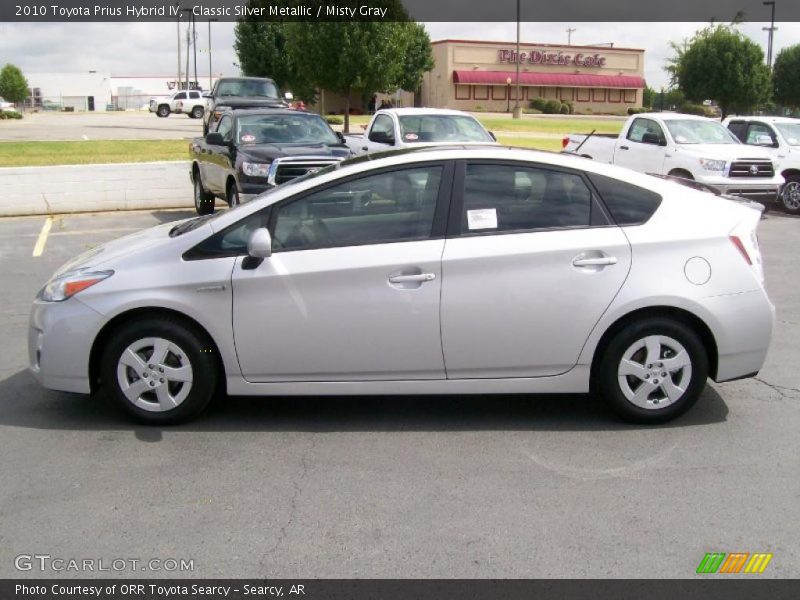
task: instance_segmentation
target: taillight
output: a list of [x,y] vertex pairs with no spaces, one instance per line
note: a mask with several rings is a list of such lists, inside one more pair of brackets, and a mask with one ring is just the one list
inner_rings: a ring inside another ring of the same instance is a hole
[[566,148],[570,141],[570,140],[569,136],[564,136],[561,143],[562,145],[562,149]]
[[730,235],[729,238],[733,244],[739,251],[747,263],[747,264],[752,266],[753,263],[749,254],[742,241],[738,236],[734,235]]

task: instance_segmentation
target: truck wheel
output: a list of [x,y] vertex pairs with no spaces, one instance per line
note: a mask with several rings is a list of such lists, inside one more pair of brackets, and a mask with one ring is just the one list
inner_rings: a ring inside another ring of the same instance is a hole
[[232,181],[228,186],[227,197],[227,201],[230,208],[234,208],[240,205],[240,199],[238,190],[236,184]]
[[193,179],[194,181],[194,199],[195,209],[198,215],[205,215],[214,213],[215,209],[215,196],[205,191],[202,185],[201,177],[199,171],[195,171]]
[[168,117],[170,113],[170,107],[167,105],[163,104],[158,107],[157,112],[157,116],[163,118]]
[[204,111],[203,107],[199,106],[195,106],[192,110],[190,114],[191,118],[198,119],[203,117]]
[[685,179],[690,180],[694,180],[692,174],[685,170],[681,169],[675,169],[670,171],[668,175],[671,176]]
[[786,182],[781,193],[781,201],[786,211],[791,214],[800,214],[800,176],[794,175],[786,177]]

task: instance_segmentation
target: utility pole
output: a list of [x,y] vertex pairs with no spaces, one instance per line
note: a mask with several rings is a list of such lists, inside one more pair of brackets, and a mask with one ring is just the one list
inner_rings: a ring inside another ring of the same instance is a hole
[[574,28],[567,28],[566,31],[568,35],[568,44],[566,45],[571,45],[571,34],[577,30]]
[[198,75],[197,68],[197,44],[196,21],[196,17],[193,11],[192,14],[192,38],[193,50],[194,72],[194,84],[199,85]]
[[772,69],[773,38],[773,33],[778,29],[774,26],[775,18],[775,0],[767,0],[762,2],[763,5],[771,7],[771,19],[769,28],[765,27],[761,29],[768,32],[768,41],[767,64],[770,70]]
[[517,0],[516,7],[517,26],[516,33],[516,93],[515,104],[513,114],[513,119],[520,119],[522,115],[521,108],[519,103],[520,93],[520,26],[521,11],[520,0]]
[[212,49],[211,26],[211,22],[219,20],[216,18],[209,18],[208,25],[208,43],[209,65],[209,92],[213,86],[212,63]]
[[[176,90],[179,89],[182,76],[181,69],[181,46],[180,23],[180,19],[181,15],[179,10],[178,12],[178,16],[176,20],[177,44],[177,74],[175,82],[175,86]],[[179,7],[179,3],[176,3],[176,7]]]

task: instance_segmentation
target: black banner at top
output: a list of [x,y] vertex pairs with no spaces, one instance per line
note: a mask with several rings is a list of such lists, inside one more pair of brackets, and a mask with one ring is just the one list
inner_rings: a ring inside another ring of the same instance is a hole
[[[605,22],[718,22],[746,21],[769,22],[772,16],[772,7],[763,5],[761,0],[603,0],[3,0],[0,4],[0,22],[41,22],[172,21],[184,19],[231,21],[245,19],[319,22],[330,21],[383,21],[412,20],[424,22],[515,22],[556,22],[560,21]],[[800,1],[777,0],[775,7],[775,21],[791,22],[800,20]]]

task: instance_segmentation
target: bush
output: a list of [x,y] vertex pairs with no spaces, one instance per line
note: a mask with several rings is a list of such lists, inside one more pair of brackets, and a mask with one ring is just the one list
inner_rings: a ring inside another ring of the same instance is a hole
[[629,107],[627,110],[627,114],[630,115],[639,114],[648,112],[648,109],[644,107]]
[[569,115],[570,113],[569,106],[566,104],[561,103],[560,110],[559,109],[560,114]]
[[0,111],[0,120],[4,120],[11,119],[9,120],[18,119],[22,119],[23,117],[21,113],[14,111]]
[[537,110],[543,113],[545,108],[546,100],[542,98],[535,98],[530,101],[530,108]]
[[534,108],[526,108],[528,109],[524,109],[521,111],[525,114],[541,114],[542,112],[541,110]]
[[563,113],[563,109],[561,114],[574,114],[574,106],[573,102],[569,100],[564,100],[566,101],[562,101],[563,105],[567,106],[568,110],[568,113]]
[[707,116],[706,107],[701,104],[697,104],[686,102],[680,106],[679,112],[699,116]]
[[543,111],[546,114],[559,114],[561,109],[561,100],[552,99],[546,101],[545,107]]
[[342,117],[335,115],[326,115],[325,120],[331,125],[341,125],[344,123],[344,119]]

